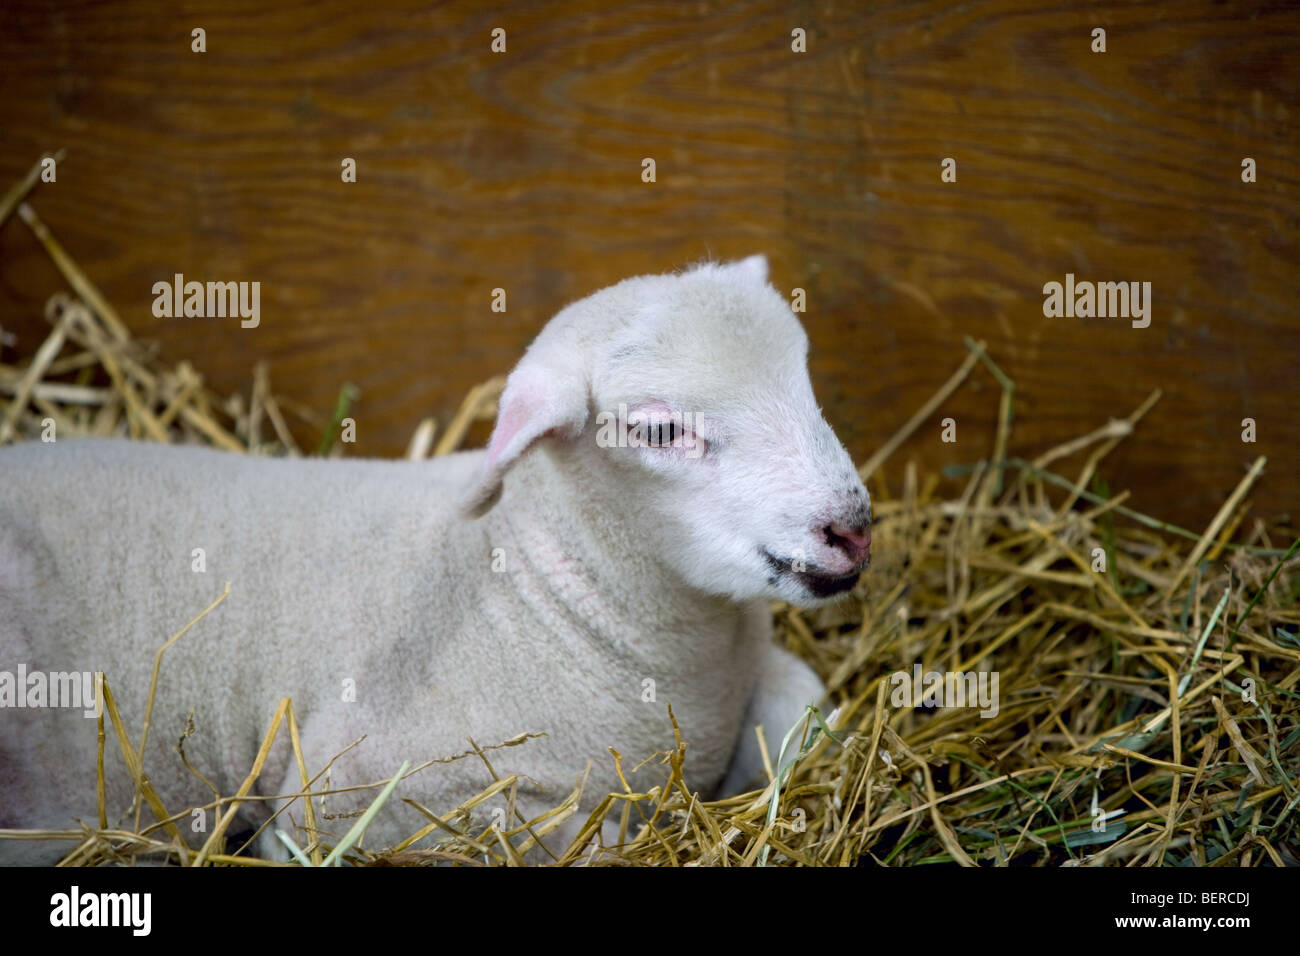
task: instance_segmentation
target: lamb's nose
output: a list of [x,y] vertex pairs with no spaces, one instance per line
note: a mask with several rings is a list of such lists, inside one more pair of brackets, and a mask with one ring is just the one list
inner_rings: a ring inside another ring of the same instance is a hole
[[857,565],[865,565],[869,559],[871,536],[869,523],[856,526],[834,523],[824,529],[828,543],[844,552]]

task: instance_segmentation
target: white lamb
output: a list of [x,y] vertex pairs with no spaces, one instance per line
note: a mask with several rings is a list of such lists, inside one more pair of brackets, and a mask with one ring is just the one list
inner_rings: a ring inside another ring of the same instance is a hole
[[[489,755],[497,774],[525,774],[518,807],[528,817],[556,805],[592,763],[579,814],[547,843],[558,851],[603,793],[621,789],[608,748],[621,752],[626,768],[674,743],[665,704],[671,704],[688,744],[686,780],[704,796],[738,792],[762,775],[754,724],[775,744],[825,689],[811,667],[772,643],[769,598],[814,606],[850,589],[869,560],[869,499],[848,455],[820,414],[806,371],[807,336],[757,257],[624,281],[563,309],[546,326],[509,377],[488,449],[420,462],[277,459],[115,440],[35,441],[0,450],[0,672],[105,672],[137,744],[155,649],[232,581],[230,597],[166,652],[143,766],[171,814],[212,802],[214,794],[183,765],[175,747],[192,709],[195,731],[185,742],[185,756],[227,797],[247,775],[280,697],[292,697],[308,767],[314,773],[359,737],[365,740],[334,763],[333,788],[383,781],[406,759],[414,765],[529,733],[547,735]],[[0,828],[67,828],[95,821],[96,731],[81,709],[14,707],[0,706]],[[429,822],[400,797],[442,813],[491,783],[481,759],[435,764],[405,779],[366,833],[366,848],[389,847]],[[287,744],[277,744],[254,792],[265,795],[301,792],[299,773]],[[107,748],[109,824],[126,812],[134,790],[110,731]],[[0,863],[48,863],[70,845],[0,839]],[[369,805],[374,789],[327,797],[332,816]],[[243,803],[242,823],[258,826],[271,812],[267,802]],[[275,825],[302,824],[300,800]],[[347,830],[348,818],[320,821],[330,835]],[[193,571],[195,548],[204,549],[206,573]]]

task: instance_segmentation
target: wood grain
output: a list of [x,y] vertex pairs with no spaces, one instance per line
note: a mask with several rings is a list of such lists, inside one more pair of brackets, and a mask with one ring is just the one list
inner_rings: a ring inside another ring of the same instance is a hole
[[[190,358],[219,392],[250,389],[254,362],[266,358],[277,390],[327,414],[343,382],[359,385],[357,455],[399,455],[422,416],[448,417],[469,386],[508,369],[546,319],[567,302],[627,275],[675,268],[696,259],[768,252],[779,288],[806,288],[814,383],[830,419],[859,461],[881,445],[964,359],[963,335],[981,339],[1020,388],[1012,452],[1027,457],[1130,412],[1157,386],[1166,396],[1103,469],[1113,489],[1133,488],[1133,506],[1202,528],[1258,454],[1270,461],[1253,499],[1263,514],[1294,508],[1300,468],[1297,167],[1294,116],[1300,107],[1300,8],[1278,3],[1131,3],[1093,7],[1024,2],[663,4],[298,2],[267,11],[258,3],[10,2],[0,12],[5,97],[0,106],[0,190],[20,177],[43,151],[66,146],[56,185],[40,185],[30,201],[139,337],[155,339],[168,359]],[[909,456],[928,468],[973,461],[991,449],[998,392],[982,369],[884,467],[894,489]],[[0,229],[0,321],[30,353],[45,333],[39,307],[62,283],[16,218]],[[246,331],[228,319],[155,319],[151,284],[179,272],[200,280],[261,281],[262,325]],[[1070,272],[1080,279],[1151,281],[1154,319],[1146,330],[1116,320],[1044,318],[1041,286]],[[938,418],[958,418],[958,443],[940,442]],[[342,157],[358,160],[359,182],[340,182]],[[790,30],[807,29],[808,53],[791,53]],[[1241,419],[1257,419],[1259,442],[1242,444]],[[941,158],[957,159],[957,183],[940,182]],[[1090,52],[1092,27],[1107,29],[1107,53]],[[190,52],[190,29],[207,30],[207,53]],[[1241,182],[1242,157],[1257,160],[1258,183]],[[490,31],[507,29],[507,53],[490,52]],[[508,290],[508,312],[490,311],[493,288]],[[641,159],[656,159],[657,183],[641,182]]]

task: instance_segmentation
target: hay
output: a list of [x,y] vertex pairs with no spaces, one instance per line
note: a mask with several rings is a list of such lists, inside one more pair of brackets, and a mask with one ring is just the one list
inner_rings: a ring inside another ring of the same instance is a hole
[[[812,710],[796,728],[769,728],[760,736],[771,782],[764,789],[723,801],[703,801],[682,772],[692,728],[679,726],[669,749],[637,767],[638,789],[611,750],[623,787],[614,794],[587,793],[583,780],[548,813],[527,821],[514,809],[518,776],[497,774],[493,753],[528,744],[531,734],[437,758],[360,789],[400,799],[399,778],[443,761],[481,761],[485,790],[455,808],[417,808],[430,822],[385,853],[359,847],[360,819],[346,836],[333,834],[324,811],[329,765],[308,772],[290,700],[282,700],[242,787],[208,804],[219,822],[197,848],[176,825],[193,811],[168,812],[139,765],[149,718],[135,748],[105,680],[106,710],[123,759],[137,782],[133,827],[109,827],[103,792],[104,720],[100,718],[98,825],[65,831],[0,831],[0,839],[77,839],[64,863],[86,865],[146,856],[197,865],[267,865],[226,840],[238,803],[250,795],[276,735],[288,733],[306,794],[301,825],[281,837],[302,864],[519,865],[536,857],[561,864],[686,866],[813,865],[1300,865],[1300,615],[1296,528],[1256,521],[1244,531],[1249,492],[1266,463],[1259,458],[1202,533],[1182,529],[1125,507],[1129,492],[1111,495],[1099,473],[1107,453],[1136,432],[1158,391],[1124,420],[1108,423],[1031,460],[1009,457],[1015,387],[978,342],[967,341],[968,354],[947,384],[861,469],[874,483],[876,563],[849,600],[812,612],[782,605],[773,610],[779,638],[824,676],[839,706],[828,716]],[[55,294],[45,313],[53,329],[23,363],[0,362],[0,441],[37,440],[53,421],[59,435],[107,435],[213,446],[251,454],[297,455],[283,411],[290,410],[323,434],[321,451],[338,455],[337,424],[357,394],[345,384],[331,420],[273,395],[265,364],[254,369],[249,397],[217,398],[188,362],[168,368],[137,341],[22,199],[36,181],[31,175],[0,201],[0,222],[14,207],[61,268],[75,295]],[[898,494],[885,486],[880,467],[981,365],[1001,388],[999,423],[988,459],[949,472],[963,483],[959,494],[938,497],[941,478],[906,465]],[[986,718],[977,706],[918,707],[897,688],[919,663],[921,673],[997,675],[999,708]],[[407,456],[451,453],[474,422],[493,418],[503,379],[477,386],[439,438],[433,418],[418,424]],[[498,795],[507,799],[509,827],[475,825],[470,812]],[[581,834],[567,847],[549,846],[548,836],[587,807]],[[598,846],[606,819],[619,825],[618,847]],[[1049,469],[1083,456],[1074,479]],[[156,822],[141,824],[144,803]]]

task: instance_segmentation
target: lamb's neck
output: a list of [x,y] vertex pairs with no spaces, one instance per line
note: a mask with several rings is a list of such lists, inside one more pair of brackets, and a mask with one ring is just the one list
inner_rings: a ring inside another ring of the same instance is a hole
[[[495,539],[515,543],[516,555],[504,555],[515,571],[607,639],[635,645],[637,649],[660,646],[678,654],[684,642],[701,639],[700,651],[707,653],[736,634],[746,611],[742,604],[690,587],[675,567],[651,554],[630,530],[626,515],[630,503],[576,480],[544,449],[535,449],[518,461],[507,477],[501,501],[484,520],[491,520]],[[649,626],[670,632],[676,639],[663,643],[645,640]]]

